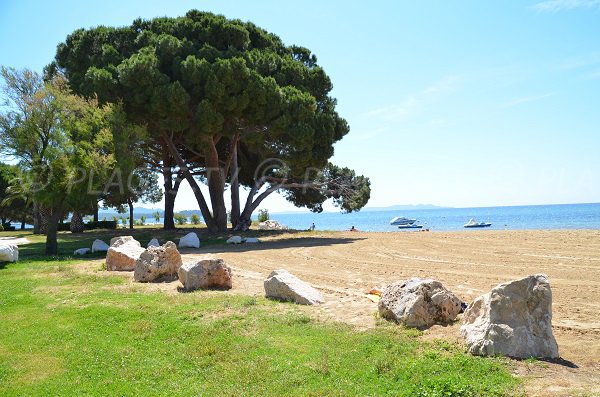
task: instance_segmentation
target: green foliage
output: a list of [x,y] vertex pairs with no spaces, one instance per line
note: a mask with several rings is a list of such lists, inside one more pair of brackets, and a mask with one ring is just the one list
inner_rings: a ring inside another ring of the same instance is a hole
[[161,216],[160,212],[158,211],[153,214],[155,221],[156,225],[157,224],[160,222]]
[[191,223],[195,225],[199,225],[200,223],[200,217],[196,214],[195,213],[191,215]]
[[188,219],[185,215],[181,214],[175,214],[174,217],[175,220],[178,225],[184,225],[186,224]]
[[144,215],[141,215],[140,218],[140,223],[142,226],[146,224],[145,223],[147,219],[148,218]]
[[268,209],[259,209],[258,214],[258,221],[260,222],[264,222],[270,219]]
[[0,232],[3,231],[4,231],[4,227],[0,222]]

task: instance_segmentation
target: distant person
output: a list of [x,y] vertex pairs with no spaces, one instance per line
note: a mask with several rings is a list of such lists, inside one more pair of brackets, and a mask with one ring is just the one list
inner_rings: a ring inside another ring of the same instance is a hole
[[357,232],[360,230],[356,229],[353,225],[350,230],[352,232]]
[[315,230],[315,226],[314,222],[313,222],[310,227],[310,230],[313,231]]

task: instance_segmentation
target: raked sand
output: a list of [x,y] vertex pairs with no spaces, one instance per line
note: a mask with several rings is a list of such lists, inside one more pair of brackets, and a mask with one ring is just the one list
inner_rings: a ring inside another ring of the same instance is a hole
[[[349,232],[315,233],[303,238],[293,235],[284,235],[269,239],[260,245],[241,245],[215,248],[211,252],[224,259],[234,268],[234,292],[263,295],[262,283],[271,270],[284,268],[321,290],[327,303],[313,310],[320,316],[346,322],[361,328],[375,326],[376,305],[364,296],[369,289],[414,276],[435,278],[440,281],[467,303],[500,283],[533,274],[543,273],[549,276],[553,294],[553,328],[563,362],[537,364],[515,363],[515,371],[530,378],[527,384],[528,394],[534,396],[563,396],[578,390],[585,390],[593,395],[600,395],[600,230],[527,231],[498,231],[482,230],[458,232],[358,233]],[[459,340],[459,323],[448,327],[432,327],[423,337]],[[197,255],[190,253],[183,261],[190,260]]]

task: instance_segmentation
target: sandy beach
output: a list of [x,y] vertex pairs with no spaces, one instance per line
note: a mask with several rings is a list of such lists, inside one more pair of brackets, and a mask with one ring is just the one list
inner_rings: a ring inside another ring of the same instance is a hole
[[[367,299],[365,294],[369,289],[414,276],[435,278],[440,281],[467,303],[500,283],[540,272],[549,276],[553,292],[553,327],[562,360],[557,363],[541,362],[533,365],[514,361],[514,371],[528,378],[527,389],[530,396],[565,396],[580,391],[600,396],[600,365],[600,230],[562,230],[558,231],[497,231],[382,233],[358,233],[344,232],[313,234],[303,237],[285,235],[264,239],[264,244],[220,247],[208,251],[226,260],[233,267],[235,278],[233,292],[258,295],[263,293],[262,282],[271,270],[285,268],[322,291],[328,302],[312,310],[320,317],[348,323],[362,329],[375,326],[376,304]],[[456,325],[446,327],[436,326],[425,332],[424,338],[444,338],[459,341],[460,320]],[[187,254],[183,261],[192,259],[197,254]]]

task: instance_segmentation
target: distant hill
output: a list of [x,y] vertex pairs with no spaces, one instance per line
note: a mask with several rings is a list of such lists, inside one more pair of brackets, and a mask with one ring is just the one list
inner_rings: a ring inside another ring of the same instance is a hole
[[395,205],[383,207],[365,207],[360,211],[393,211],[398,210],[396,211],[424,210],[439,209],[446,208],[450,207],[445,207],[428,204],[415,204],[413,205]]

